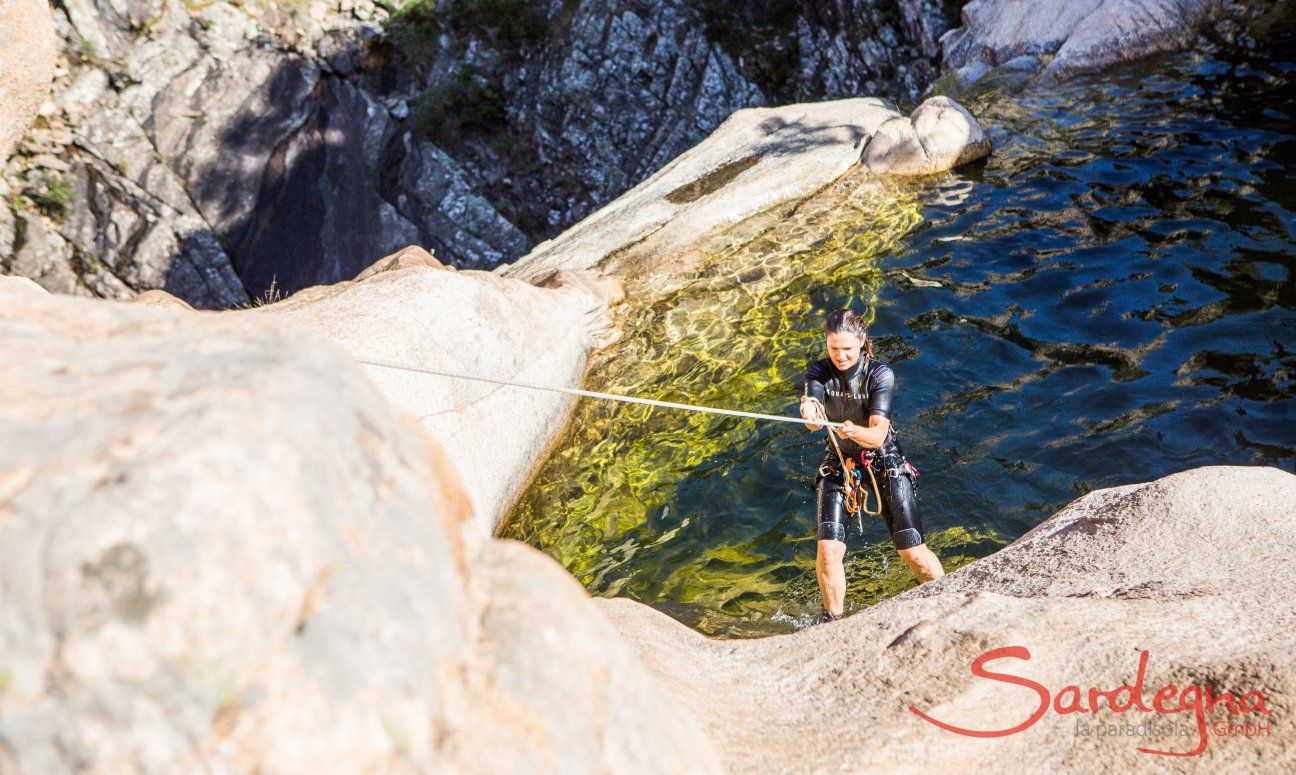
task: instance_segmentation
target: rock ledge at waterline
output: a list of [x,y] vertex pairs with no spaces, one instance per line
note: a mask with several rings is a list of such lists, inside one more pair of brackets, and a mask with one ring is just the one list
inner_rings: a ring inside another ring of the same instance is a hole
[[890,771],[917,763],[938,771],[975,767],[1110,771],[1152,767],[1131,741],[1077,737],[1073,718],[1049,715],[1024,733],[992,741],[965,739],[931,727],[905,709],[914,704],[945,720],[987,730],[1018,724],[1036,703],[1028,691],[969,678],[970,659],[995,646],[1025,645],[1033,657],[1014,671],[1057,689],[1066,682],[1109,689],[1132,679],[1140,649],[1151,653],[1146,685],[1209,683],[1234,691],[1262,690],[1275,715],[1270,737],[1211,740],[1203,763],[1213,768],[1289,770],[1296,762],[1289,717],[1296,692],[1296,569],[1296,476],[1271,468],[1210,467],[1087,494],[1001,552],[836,624],[758,641],[713,642],[630,600],[593,600],[555,563],[526,545],[482,536],[454,467],[415,423],[399,415],[342,349],[270,316],[211,314],[49,296],[26,281],[0,278],[0,392],[0,703],[0,770],[7,772],[232,770],[701,772],[770,770]]
[[[1057,693],[1068,684],[1108,691],[1135,680],[1141,650],[1149,651],[1144,701],[1165,685],[1212,685],[1218,691],[1261,691],[1273,715],[1233,717],[1232,721],[1271,721],[1269,735],[1248,738],[1211,736],[1198,763],[1213,772],[1296,771],[1296,733],[1291,726],[1296,673],[1296,476],[1275,468],[1215,466],[1189,470],[1148,482],[1094,491],[1076,500],[1002,551],[832,625],[754,641],[711,641],[651,608],[624,599],[596,600],[682,709],[701,721],[729,771],[951,772],[983,770],[1085,772],[1160,771],[1169,759],[1136,752],[1137,746],[1188,752],[1198,743],[1192,713],[1173,717],[1195,733],[1166,739],[1084,736],[1076,724],[1166,721],[1146,713],[1057,716],[1052,710],[1024,732],[986,741],[939,730],[909,711],[910,706],[964,729],[1005,730],[1026,721],[1040,699],[1028,688],[974,678],[968,670],[972,660],[994,647],[1024,646],[1031,660],[1004,659],[989,668],[1029,678]],[[1223,708],[1214,720],[1230,720]]]
[[952,75],[957,86],[968,86],[994,71],[1056,81],[1080,74],[1101,71],[1119,63],[1135,60],[1152,54],[1187,49],[1196,39],[1198,29],[1217,15],[1223,4],[1218,0],[972,0],[961,11],[963,25],[942,35],[943,68]]
[[624,275],[640,263],[657,271],[720,230],[781,205],[803,200],[863,162],[875,174],[918,175],[939,172],[986,156],[991,151],[989,139],[972,115],[948,97],[934,97],[921,104],[908,119],[879,98],[861,98],[738,110],[702,142],[672,160],[647,179],[552,240],[541,243],[517,262],[495,270],[504,275],[537,282],[561,269],[598,269]]

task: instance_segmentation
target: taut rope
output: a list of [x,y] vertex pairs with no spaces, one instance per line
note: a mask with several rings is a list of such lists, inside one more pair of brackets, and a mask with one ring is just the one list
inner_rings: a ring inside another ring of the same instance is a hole
[[[356,358],[357,362],[368,365],[450,378],[482,382],[505,386],[560,393],[571,395],[672,409],[739,417],[760,420],[799,424],[807,422],[802,418],[749,412],[642,398],[618,394],[591,391],[575,388],[539,385],[525,382],[505,380],[442,371],[392,362]],[[825,421],[821,423],[831,428],[840,427],[841,423]]]

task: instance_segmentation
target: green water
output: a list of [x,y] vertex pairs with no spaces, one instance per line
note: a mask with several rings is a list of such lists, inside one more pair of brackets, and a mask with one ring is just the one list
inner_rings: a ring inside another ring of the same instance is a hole
[[[596,594],[651,601],[703,631],[733,635],[763,634],[806,623],[818,594],[814,579],[813,505],[809,500],[806,460],[817,455],[826,437],[797,428],[585,400],[577,407],[564,440],[513,513],[503,534],[544,547]],[[808,355],[819,347],[824,303],[828,298],[863,311],[874,309],[883,281],[877,265],[920,222],[919,185],[872,180],[861,174],[846,178],[803,204],[791,219],[745,223],[707,245],[706,260],[686,274],[633,278],[629,288],[634,313],[622,324],[628,335],[595,360],[586,384],[590,389],[787,415],[795,403]],[[847,565],[852,610],[911,586],[912,580],[886,544],[875,538],[865,551],[853,553]],[[950,528],[929,535],[929,544],[945,550],[946,566],[954,568],[996,545],[991,535]],[[895,340],[879,335],[880,351]],[[735,487],[747,495],[730,498]]]
[[[1269,47],[1221,42],[1205,54],[1162,57],[1094,79],[1014,94],[993,90],[970,101],[997,147],[987,162],[905,185],[851,177],[788,213],[753,219],[706,247],[706,261],[683,276],[632,277],[626,337],[595,361],[587,384],[594,389],[772,413],[794,414],[805,364],[822,356],[821,316],[842,304],[867,312],[879,355],[898,375],[893,419],[910,459],[923,472],[916,489],[929,543],[950,571],[1007,544],[1084,492],[1213,464],[1296,466],[1296,72],[1292,26],[1280,24]],[[740,638],[788,631],[812,623],[820,605],[813,571],[815,514],[809,484],[825,438],[801,427],[588,402],[579,404],[564,437],[506,523],[504,532],[554,555],[594,594],[639,599],[710,635]],[[848,613],[914,585],[878,520],[867,520],[847,543]]]

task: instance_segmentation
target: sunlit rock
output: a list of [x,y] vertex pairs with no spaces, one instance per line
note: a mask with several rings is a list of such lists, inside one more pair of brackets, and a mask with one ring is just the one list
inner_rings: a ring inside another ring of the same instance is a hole
[[[0,772],[533,772],[716,772],[721,768],[704,730],[664,695],[577,582],[552,560],[522,544],[489,540],[472,526],[472,505],[451,462],[339,347],[265,315],[197,313],[48,295],[24,279],[0,278],[0,540]],[[514,414],[477,431],[478,444],[506,444]],[[425,270],[428,277],[462,277],[456,273]],[[380,277],[352,288],[382,287]]]
[[[1218,466],[1192,469],[1147,483],[1097,490],[1076,500],[1002,551],[840,621],[786,636],[749,641],[711,641],[656,610],[625,599],[595,599],[675,699],[705,725],[730,771],[892,771],[920,759],[926,771],[1037,770],[1051,762],[1068,762],[1067,769],[1092,772],[1143,771],[1170,759],[1138,751],[1140,747],[1183,754],[1199,749],[1200,761],[1217,770],[1247,770],[1260,760],[1288,770],[1296,751],[1291,732],[1278,725],[1296,695],[1296,608],[1291,601],[1296,575],[1289,558],[1296,549],[1296,476],[1275,468]],[[1111,712],[1103,699],[1100,713],[1058,713],[1075,702],[1066,686],[1078,686],[1082,703],[1090,686],[1106,692],[1138,681],[1141,652],[1147,652],[1140,701],[1151,709],[1155,693],[1170,683],[1178,687],[1166,708],[1188,703],[1186,712]],[[972,676],[971,662],[994,648],[1024,646],[1030,659],[1004,658],[987,664],[986,669],[1032,680],[1049,693],[1040,718],[1019,732],[985,740],[946,731],[919,717],[911,708],[968,731],[1000,731],[1023,725],[1042,705],[1032,688]],[[1261,692],[1273,715],[1230,713],[1224,703],[1199,727],[1188,686],[1212,686],[1214,694]],[[1221,733],[1215,723],[1269,722],[1268,732],[1245,738]],[[1104,725],[1168,725],[1173,732],[1162,735],[1111,732]]]
[[[608,306],[616,296],[572,281],[550,289],[480,271],[445,271],[426,262],[403,268],[378,272],[360,281],[308,288],[280,301],[233,314],[271,318],[293,323],[337,342],[356,358],[430,369],[447,373],[566,387],[577,386],[596,338],[609,336]],[[563,395],[381,367],[370,366],[370,377],[394,406],[412,416],[446,450],[474,506],[475,524],[483,535],[491,533],[532,474],[567,415],[572,399]]]
[[939,96],[924,101],[909,118],[898,116],[889,120],[879,128],[864,149],[863,158],[865,165],[875,172],[903,175],[929,174],[946,170],[988,155],[990,151],[990,141],[974,117],[963,107],[947,97]]
[[1044,2],[1022,2],[1018,0],[973,0],[962,8],[963,26],[945,33],[941,38],[945,71],[952,72],[959,85],[967,86],[994,70],[1041,74],[1044,78],[1053,79],[1101,70],[1117,63],[1137,59],[1156,52],[1180,50],[1191,44],[1198,30],[1220,7],[1218,0],[1048,0]]
[[56,41],[49,8],[45,0],[0,0],[0,165],[8,158],[18,140],[30,125],[47,96],[57,54]]
[[[517,262],[498,271],[508,276],[537,281],[560,269],[597,268],[622,275],[647,266],[659,270],[722,229],[783,204],[800,201],[838,179],[863,160],[879,174],[912,174],[942,170],[989,153],[989,142],[968,112],[947,98],[930,99],[908,120],[881,99],[862,98],[737,111],[705,140],[666,164],[658,172],[553,240],[542,243]],[[898,121],[906,126],[916,150],[882,151],[896,144],[887,138],[869,155],[880,131]],[[932,145],[931,156],[921,150],[923,143]]]

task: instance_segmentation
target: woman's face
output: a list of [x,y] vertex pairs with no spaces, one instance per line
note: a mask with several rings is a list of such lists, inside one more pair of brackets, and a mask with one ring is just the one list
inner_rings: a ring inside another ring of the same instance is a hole
[[863,341],[853,333],[847,332],[840,332],[826,334],[826,347],[829,357],[838,369],[844,371],[852,367],[860,358]]

